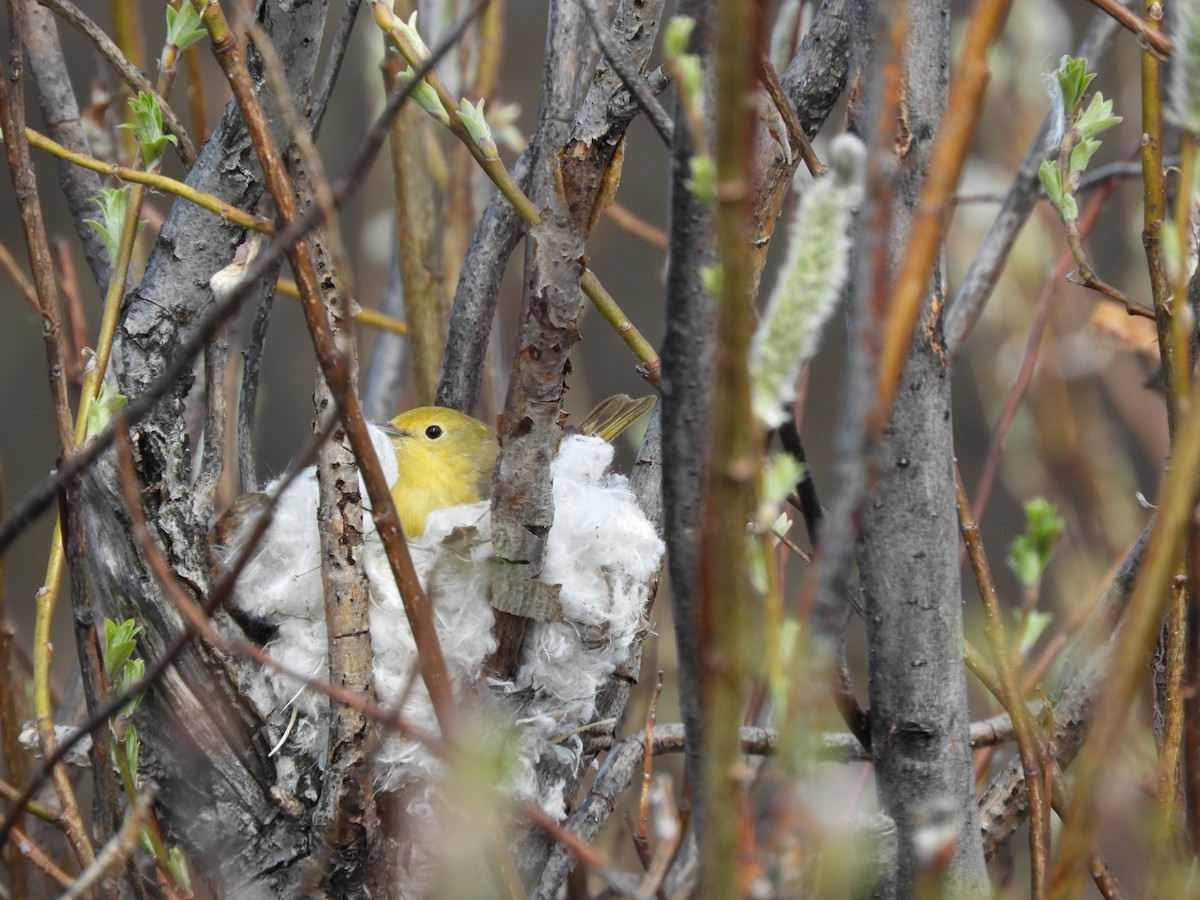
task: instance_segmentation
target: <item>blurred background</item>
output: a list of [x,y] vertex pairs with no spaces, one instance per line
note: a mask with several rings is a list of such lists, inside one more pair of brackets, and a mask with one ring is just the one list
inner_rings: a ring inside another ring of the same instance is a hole
[[[1110,570],[1149,519],[1137,493],[1153,500],[1167,445],[1161,394],[1147,384],[1158,368],[1152,327],[1091,292],[1061,281],[1049,287],[1048,319],[1031,386],[1004,442],[1004,458],[981,525],[1003,599],[1019,607],[1022,592],[1003,563],[1010,541],[1023,529],[1022,503],[1041,494],[1057,506],[1066,526],[1044,582],[1039,608],[1054,615],[1039,647],[1077,623],[1099,596]],[[1076,47],[1094,8],[1078,1],[1016,0],[996,52],[986,106],[946,243],[946,266],[951,296],[995,214],[998,200],[1048,107],[1044,76]],[[1039,296],[1064,245],[1060,220],[1044,202],[1029,221],[981,321],[954,371],[956,451],[968,490],[974,495],[995,422],[1020,368]],[[53,468],[56,449],[39,320],[7,280],[0,283],[0,456],[7,507],[12,505]],[[259,473],[266,479],[281,471],[311,432],[314,362],[298,304],[280,298],[273,314],[259,397]],[[664,255],[604,218],[587,244],[590,265],[652,344],[658,344],[662,329]],[[340,173],[382,103],[380,33],[362,13],[318,145],[330,174]],[[341,219],[360,304],[375,307],[385,284],[392,242],[390,169],[381,156],[363,189],[347,204]],[[1129,177],[1119,186],[1087,244],[1102,278],[1146,302],[1149,292],[1141,239],[1141,180]],[[614,392],[647,393],[628,349],[590,308],[585,314],[566,406],[576,421],[596,401]],[[842,397],[844,328],[836,315],[802,394],[804,440],[816,486],[828,506],[831,440]],[[498,101],[520,104],[515,127],[527,135],[536,118],[546,5],[520,0],[504,4],[506,33]],[[1106,135],[1091,168],[1131,158],[1140,145],[1138,47],[1131,35],[1120,31],[1091,88],[1112,99],[1124,122]],[[665,228],[667,153],[656,133],[638,119],[630,132],[618,202],[659,228]],[[34,594],[43,580],[52,521],[43,516],[6,555],[3,590],[20,645],[29,642]],[[80,35],[59,27],[81,105],[97,88],[116,94],[120,85]],[[655,614],[656,633],[645,649],[645,673],[665,669],[668,683],[658,715],[660,723],[679,719],[671,683],[674,666],[667,594],[662,593]],[[1145,825],[1139,814],[1109,822],[1105,843],[1118,874],[1136,883]],[[1134,749],[1114,762],[1131,776],[1113,780],[1111,804],[1138,800],[1154,754],[1149,733]],[[874,805],[867,767],[832,768],[825,783],[832,807]],[[76,246],[49,156],[33,151],[49,231]],[[506,373],[520,296],[520,248],[507,275],[495,345]],[[25,265],[24,248],[10,180],[0,177],[0,240]],[[206,50],[201,54],[209,122],[215,121],[228,95]],[[161,2],[141,1],[149,58],[155,58],[161,34]],[[982,646],[976,593],[968,571],[963,587],[970,637]],[[94,335],[101,306],[77,254],[89,325]],[[170,198],[151,194],[146,248]],[[819,156],[845,123],[838,111],[816,143]],[[503,385],[493,378],[482,416],[503,404]],[[860,647],[850,650],[861,698],[866,696]],[[792,602],[800,593],[804,569],[795,563],[787,587]],[[376,335],[361,328],[360,347],[364,372]],[[979,718],[996,712],[989,700],[971,684]],[[644,697],[630,707],[626,730],[636,729],[646,706]],[[91,2],[84,7],[108,30],[107,4]],[[73,649],[62,605],[58,646]],[[55,661],[60,678],[66,678],[71,653],[65,649]],[[27,91],[30,125],[41,128],[32,94]],[[179,178],[178,161],[168,152],[165,171]],[[774,281],[770,268],[763,281],[765,293]],[[500,148],[507,162],[516,158],[512,148]],[[627,466],[634,443],[621,456]]]

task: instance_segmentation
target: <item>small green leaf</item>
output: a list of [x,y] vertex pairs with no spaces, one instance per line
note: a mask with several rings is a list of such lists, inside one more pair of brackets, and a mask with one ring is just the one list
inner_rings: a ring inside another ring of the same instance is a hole
[[88,410],[86,438],[90,439],[104,430],[116,414],[126,406],[128,399],[115,388],[104,382],[100,386],[98,395]]
[[487,159],[498,159],[498,151],[484,114],[484,102],[482,98],[474,105],[462,98],[457,114],[472,140],[481,150]]
[[92,198],[92,202],[96,204],[100,211],[99,219],[86,219],[85,222],[95,230],[102,240],[108,253],[110,263],[115,265],[118,257],[120,242],[127,206],[127,195],[124,187],[114,189],[102,189],[99,197]]
[[413,54],[416,62],[421,62],[429,57],[429,49],[421,37],[417,29],[418,13],[414,11],[406,22],[398,19],[395,27]]
[[691,157],[690,168],[690,174],[686,184],[687,189],[698,199],[707,204],[712,205],[717,202],[717,177],[715,163],[712,157],[706,154],[699,154]]
[[678,58],[686,54],[696,23],[693,18],[686,16],[674,16],[668,23],[663,33],[663,49],[666,56]]
[[1092,98],[1087,108],[1078,118],[1075,125],[1085,139],[1089,139],[1113,127],[1122,121],[1122,117],[1112,115],[1113,101],[1104,99],[1101,93],[1097,92]]
[[106,660],[106,666],[111,677],[119,677],[124,666],[136,649],[136,643],[131,640],[113,645]]
[[[767,567],[769,562],[764,550],[762,541],[758,535],[749,535],[745,536],[746,544],[746,559],[747,571],[751,585],[759,595],[765,595],[769,587],[768,571]],[[773,564],[773,558],[769,561]]]
[[[144,675],[145,664],[141,658],[132,658],[127,661],[121,671],[117,690],[122,694],[128,691],[141,681]],[[132,715],[139,705],[143,697],[139,693],[128,702],[122,711],[125,716]]]
[[168,851],[167,866],[173,880],[185,895],[193,894],[190,878],[190,874],[186,858],[177,846],[171,846]]
[[784,501],[803,475],[806,467],[789,453],[777,453],[769,458],[763,472],[763,485],[761,494],[763,501],[773,504],[778,504]]
[[1043,161],[1039,169],[1039,177],[1052,204],[1057,208],[1061,208],[1064,192],[1064,187],[1062,183],[1061,173],[1056,161],[1050,159]]
[[[413,101],[445,127],[449,127],[450,123],[449,115],[436,92],[423,78],[413,88],[410,96]],[[414,80],[416,74],[410,67],[398,76],[401,84],[406,84]]]
[[[1024,618],[1024,625],[1017,637],[1019,652],[1023,655],[1029,652],[1054,619],[1053,614],[1032,609]],[[1019,624],[1022,619],[1022,612],[1014,609],[1014,614]]]
[[129,763],[130,770],[136,777],[140,756],[140,743],[137,730],[135,726],[130,724],[127,729],[124,744],[126,756]]
[[164,133],[162,113],[157,97],[153,94],[143,91],[129,101],[130,107],[134,110],[135,120],[132,124],[126,123],[119,126],[133,131],[141,149],[145,164],[149,167],[159,159],[167,144],[178,144],[176,136]]
[[[758,507],[757,522],[760,528],[770,528],[779,515],[779,508],[802,476],[806,468],[789,453],[776,453],[768,458],[762,474],[762,485]],[[790,522],[782,529],[774,528],[783,533],[790,527]]]
[[1069,123],[1074,121],[1076,111],[1088,86],[1095,77],[1095,73],[1087,73],[1087,59],[1064,56],[1055,74],[1062,97],[1064,116]]
[[694,54],[684,54],[675,60],[676,73],[680,83],[677,87],[683,96],[687,97],[691,105],[697,110],[701,110],[703,106],[703,70],[699,56]]
[[116,678],[132,655],[136,647],[136,638],[140,631],[140,626],[131,618],[118,623],[111,619],[105,618],[105,666],[110,678]]
[[1025,504],[1026,528],[1024,533],[1013,541],[1008,559],[1008,564],[1024,587],[1028,588],[1037,584],[1041,578],[1055,544],[1064,526],[1062,519],[1058,517],[1056,508],[1043,498],[1038,497]]
[[177,48],[181,52],[189,48],[192,44],[206,36],[206,32],[201,23],[201,17],[191,2],[182,2],[177,10],[170,6],[166,6],[167,36],[166,41]]
[[1073,175],[1084,172],[1095,152],[1099,149],[1101,142],[1092,138],[1085,137],[1080,140],[1072,151],[1070,159],[1070,170]]
[[721,296],[723,289],[723,267],[719,264],[702,266],[699,274],[703,285],[711,297],[718,298]]

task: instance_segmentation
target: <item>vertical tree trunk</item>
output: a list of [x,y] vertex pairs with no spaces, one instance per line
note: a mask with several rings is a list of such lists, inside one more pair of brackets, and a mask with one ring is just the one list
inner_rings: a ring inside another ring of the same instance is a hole
[[[878,455],[878,481],[864,511],[859,557],[869,646],[869,685],[872,750],[881,805],[896,822],[898,837],[897,870],[888,894],[910,897],[918,880],[944,866],[946,885],[955,896],[986,892],[988,883],[980,846],[968,731],[969,722],[962,654],[962,605],[954,492],[950,378],[940,332],[945,287],[941,266],[936,267]],[[898,169],[892,216],[892,268],[906,242],[943,109],[948,79],[949,5],[945,0],[913,0],[905,5],[909,22],[904,84],[895,139]],[[923,827],[947,826],[949,859],[935,859],[915,841]]]

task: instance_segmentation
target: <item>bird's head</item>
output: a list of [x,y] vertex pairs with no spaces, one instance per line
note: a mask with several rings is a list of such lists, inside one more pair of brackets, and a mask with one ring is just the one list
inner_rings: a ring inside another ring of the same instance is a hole
[[383,430],[388,435],[397,461],[398,477],[392,492],[406,533],[413,538],[423,533],[426,515],[434,510],[482,500],[487,496],[499,449],[495,433],[484,423],[452,409],[439,407],[420,407],[397,415]]

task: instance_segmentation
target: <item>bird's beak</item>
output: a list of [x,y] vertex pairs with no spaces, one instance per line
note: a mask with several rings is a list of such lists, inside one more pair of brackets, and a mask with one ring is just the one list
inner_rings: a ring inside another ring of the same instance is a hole
[[409,436],[407,432],[399,429],[390,423],[386,423],[378,426],[383,432],[391,438],[404,438]]

